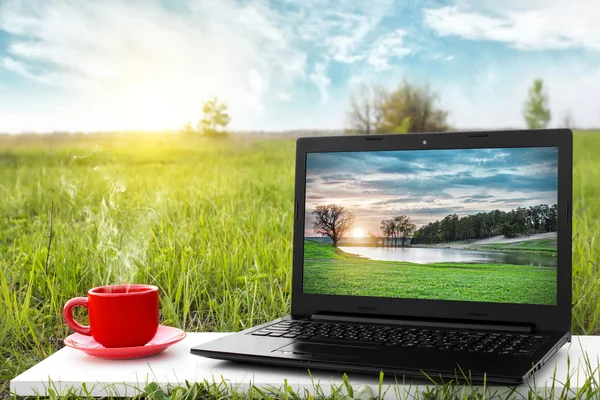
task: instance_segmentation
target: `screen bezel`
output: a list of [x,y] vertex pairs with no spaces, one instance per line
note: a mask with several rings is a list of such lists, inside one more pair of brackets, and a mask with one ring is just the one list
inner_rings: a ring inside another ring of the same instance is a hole
[[[547,130],[529,130],[389,135],[347,136],[298,138],[296,148],[295,208],[292,284],[292,315],[299,317],[309,317],[315,314],[331,314],[376,315],[396,317],[432,318],[532,324],[542,330],[569,330],[571,325],[571,245],[572,159],[572,131],[568,129],[551,129]],[[546,305],[458,301],[315,294],[302,293],[303,275],[305,204],[306,154],[313,152],[339,152],[442,149],[501,148],[515,148],[520,147],[558,147],[558,193],[557,206],[559,211],[557,241],[557,305]]]

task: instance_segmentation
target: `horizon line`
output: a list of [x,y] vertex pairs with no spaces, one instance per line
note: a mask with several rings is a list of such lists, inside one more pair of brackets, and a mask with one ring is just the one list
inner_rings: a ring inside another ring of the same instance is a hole
[[[185,133],[180,129],[130,129],[122,130],[114,129],[112,130],[96,130],[84,131],[78,130],[28,131],[11,132],[7,131],[0,131],[0,136],[33,135],[83,135],[106,134],[135,134],[133,133],[163,134],[167,133],[172,134]],[[238,135],[261,134],[291,134],[301,132],[326,133],[335,132],[347,133],[348,130],[341,128],[337,129],[309,128],[298,128],[300,129],[260,130],[231,130],[225,131],[229,134]],[[445,132],[493,131],[516,130],[529,130],[525,127],[499,127],[497,128],[454,128]],[[575,127],[565,128],[547,128],[550,129],[570,129],[574,131],[600,131],[600,126],[594,127],[579,128]],[[389,133],[374,133],[370,135],[392,135]],[[197,136],[203,136],[198,131]]]

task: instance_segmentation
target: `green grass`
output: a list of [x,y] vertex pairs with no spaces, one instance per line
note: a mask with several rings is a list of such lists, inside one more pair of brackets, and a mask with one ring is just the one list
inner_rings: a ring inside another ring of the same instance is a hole
[[332,247],[331,245],[310,240],[305,240],[304,251],[304,256],[305,260],[314,259],[344,260],[362,259],[359,256],[347,253],[337,248]]
[[473,249],[507,251],[516,251],[526,253],[545,253],[552,254],[557,252],[556,240],[548,239],[541,239],[537,240],[526,240],[521,242],[498,244],[493,244],[473,246],[469,247]]
[[[129,281],[157,284],[161,291],[161,323],[192,331],[237,331],[288,313],[290,304],[291,240],[293,217],[294,141],[217,141],[149,135],[137,136],[54,138],[33,139],[30,145],[10,144],[11,139],[0,140],[0,267],[0,389],[4,393],[10,379],[60,348],[69,331],[61,316],[61,308],[69,298],[83,295],[94,286]],[[45,266],[52,202],[54,202],[53,237],[48,267]]]
[[[192,331],[234,331],[275,318],[290,311],[291,247],[293,212],[294,140],[209,140],[150,134],[146,135],[34,136],[0,137],[0,397],[7,392],[10,379],[59,349],[69,332],[60,315],[64,302],[94,286],[128,280],[156,284],[161,288],[161,317],[163,323]],[[575,136],[573,273],[574,333],[600,334],[600,271],[598,267],[600,220],[600,136],[596,133],[579,133]],[[46,269],[50,209],[54,201],[53,239]]]
[[393,297],[466,301],[475,299],[485,302],[495,302],[541,304],[556,304],[556,272],[555,268],[526,266],[503,264],[478,264],[456,263],[418,264],[406,262],[363,260],[350,255],[346,256],[338,249],[334,249],[331,245],[305,241],[305,252],[311,256],[305,258],[304,267],[303,288],[305,292],[317,294],[348,295],[382,297]]

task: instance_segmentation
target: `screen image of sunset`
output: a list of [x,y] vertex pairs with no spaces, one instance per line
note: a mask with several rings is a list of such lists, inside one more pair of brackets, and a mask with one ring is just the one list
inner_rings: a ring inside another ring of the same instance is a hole
[[306,166],[304,292],[310,293],[386,297],[539,304],[556,304],[556,257],[558,154],[557,148],[502,148],[496,149],[425,150],[307,153]]

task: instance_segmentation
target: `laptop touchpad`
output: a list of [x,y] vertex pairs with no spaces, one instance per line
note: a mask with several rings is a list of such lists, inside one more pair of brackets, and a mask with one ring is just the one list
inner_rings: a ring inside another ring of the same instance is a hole
[[328,356],[334,356],[342,358],[360,358],[367,354],[371,354],[379,348],[372,346],[344,345],[342,344],[323,344],[311,342],[304,342],[298,341],[274,350],[272,351],[287,354],[293,354],[315,356],[323,355]]

